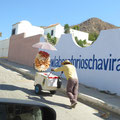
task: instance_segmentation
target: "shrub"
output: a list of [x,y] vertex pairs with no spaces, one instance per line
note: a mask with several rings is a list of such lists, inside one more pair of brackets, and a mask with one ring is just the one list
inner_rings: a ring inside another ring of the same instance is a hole
[[81,40],[79,40],[78,43],[79,46],[84,47],[83,41]]
[[48,40],[52,39],[51,38],[51,36],[49,32],[47,35]]
[[47,35],[48,42],[54,45],[56,44],[57,40],[57,38],[55,37],[52,38],[49,32]]
[[89,40],[90,40],[94,42],[95,42],[99,34],[98,34],[94,32],[95,33],[89,33]]
[[51,37],[50,43],[54,45],[56,44],[57,40],[56,36],[55,38],[54,36],[52,39]]
[[80,30],[80,27],[77,25],[76,25],[72,27],[72,29],[79,30]]
[[78,42],[78,38],[76,36],[75,38],[76,42]]
[[64,27],[64,33],[67,33],[65,34],[70,33],[70,28],[68,24],[65,24]]
[[87,44],[87,41],[85,40],[83,40],[83,44]]
[[87,41],[85,40],[81,41],[83,40],[78,40],[78,38],[76,36],[75,39],[78,45],[82,47],[85,47],[85,44],[87,44]]

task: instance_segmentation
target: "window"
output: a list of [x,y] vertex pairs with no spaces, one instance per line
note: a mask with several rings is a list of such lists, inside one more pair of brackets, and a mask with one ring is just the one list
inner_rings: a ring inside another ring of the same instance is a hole
[[51,36],[53,36],[54,31],[52,29],[51,32]]
[[12,29],[12,35],[16,35],[15,34],[16,29]]

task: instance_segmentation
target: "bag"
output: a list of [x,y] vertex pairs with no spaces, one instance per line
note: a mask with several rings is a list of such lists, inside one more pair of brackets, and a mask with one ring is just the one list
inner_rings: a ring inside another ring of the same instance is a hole
[[59,78],[61,77],[58,77],[57,86],[57,88],[61,88],[62,82],[63,81]]

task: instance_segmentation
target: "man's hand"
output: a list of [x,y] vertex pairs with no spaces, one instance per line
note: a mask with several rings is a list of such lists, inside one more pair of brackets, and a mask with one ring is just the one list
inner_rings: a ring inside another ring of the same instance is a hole
[[53,67],[51,70],[52,71],[54,71]]

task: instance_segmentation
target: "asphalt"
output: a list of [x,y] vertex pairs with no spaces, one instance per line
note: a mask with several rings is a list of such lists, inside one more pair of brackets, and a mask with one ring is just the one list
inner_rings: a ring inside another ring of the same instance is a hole
[[[116,114],[120,115],[120,96],[118,96],[115,94],[111,94],[107,92],[103,91],[100,91],[97,89],[86,86],[82,84],[79,84],[79,91],[78,100],[93,106],[107,110]],[[36,71],[34,68],[28,66],[15,63],[7,60],[7,58],[0,58],[0,64],[11,69],[16,71],[34,80]],[[67,80],[63,79],[62,80],[62,87],[59,89],[60,91],[65,93],[66,92],[66,88]]]

